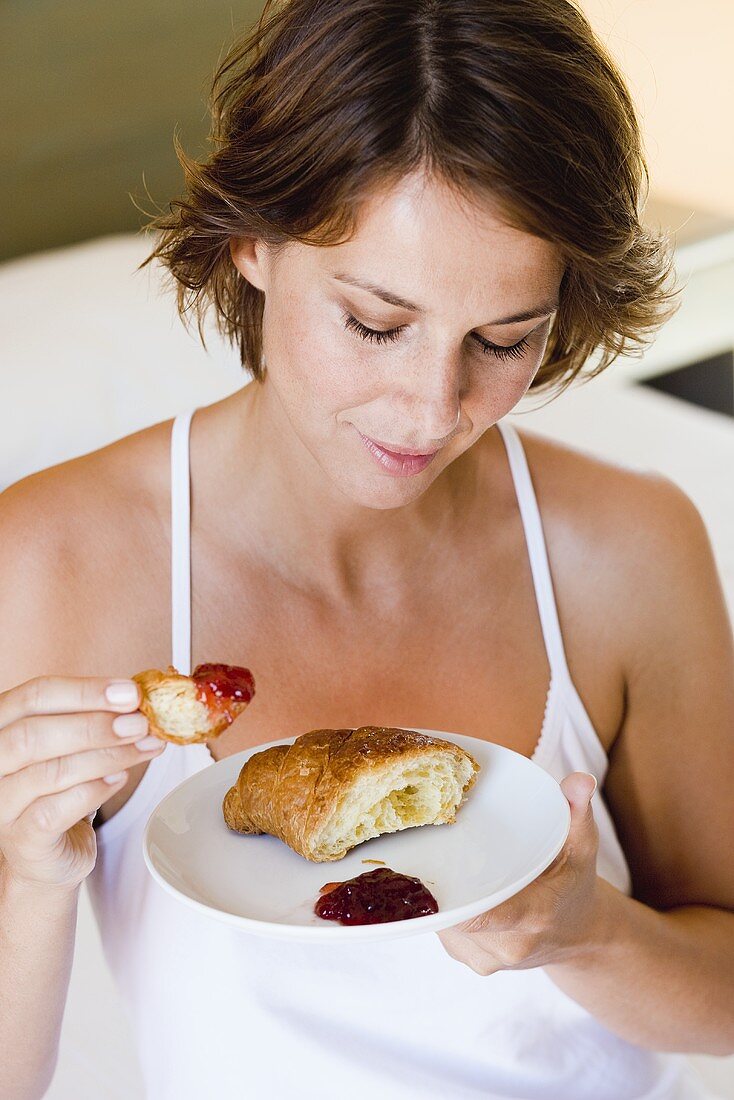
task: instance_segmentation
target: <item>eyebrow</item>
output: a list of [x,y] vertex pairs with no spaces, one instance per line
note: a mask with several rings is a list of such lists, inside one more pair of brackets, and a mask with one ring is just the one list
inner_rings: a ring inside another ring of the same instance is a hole
[[[421,314],[426,312],[425,308],[370,282],[343,272],[331,272],[331,276],[338,280],[367,291],[375,295],[390,304],[409,311]],[[536,307],[516,313],[508,317],[484,324],[498,326],[511,324],[540,317],[558,310],[559,300],[548,302],[542,303]]]

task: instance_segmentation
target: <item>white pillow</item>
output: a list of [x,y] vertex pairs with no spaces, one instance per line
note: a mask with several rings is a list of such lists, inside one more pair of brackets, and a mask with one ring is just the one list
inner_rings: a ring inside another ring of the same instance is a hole
[[194,325],[189,334],[176,313],[174,291],[163,287],[163,271],[158,263],[136,273],[136,268],[152,248],[149,237],[124,233],[0,264],[0,330],[3,339],[0,366],[0,489],[32,472],[96,448],[189,407],[211,403],[245,384],[251,377],[241,369],[236,354],[209,325],[206,330],[208,352],[203,349]]

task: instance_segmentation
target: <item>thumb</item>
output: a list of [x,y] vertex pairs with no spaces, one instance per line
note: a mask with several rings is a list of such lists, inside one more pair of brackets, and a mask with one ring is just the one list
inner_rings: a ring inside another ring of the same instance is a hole
[[589,773],[579,771],[568,774],[559,784],[571,807],[572,816],[583,816],[589,807],[591,799],[598,786],[596,777]]
[[579,839],[585,832],[594,832],[595,826],[591,801],[598,785],[596,778],[588,772],[572,772],[561,781],[560,786],[569,803],[571,811],[571,822],[569,839],[575,835]]

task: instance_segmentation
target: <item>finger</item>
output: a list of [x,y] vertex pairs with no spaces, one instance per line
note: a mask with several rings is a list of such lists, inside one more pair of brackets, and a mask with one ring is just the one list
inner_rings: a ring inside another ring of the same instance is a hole
[[472,935],[480,934],[498,936],[505,934],[515,934],[519,932],[534,933],[543,926],[536,898],[534,897],[523,900],[512,899],[495,908],[479,914],[463,922],[458,927],[462,933]]
[[583,772],[574,772],[564,778],[560,784],[561,788],[569,803],[571,818],[569,833],[564,847],[568,849],[569,857],[577,856],[588,857],[596,853],[598,846],[598,831],[593,812],[593,796],[597,788],[597,780],[592,774]]
[[41,714],[23,717],[0,730],[0,777],[7,776],[36,762],[108,745],[113,746],[145,737],[148,731],[148,721],[142,713],[136,712],[116,715],[98,711],[60,715]]
[[32,679],[5,692],[0,694],[0,729],[25,716],[37,714],[58,714],[89,711],[104,711],[125,712],[137,710],[141,700],[139,685],[133,680],[111,680],[107,678],[83,678],[46,676]]
[[150,738],[152,743],[138,742],[117,747],[110,747],[44,760],[5,777],[0,785],[0,828],[7,828],[22,815],[30,804],[36,800],[92,780],[97,780],[151,758],[165,749],[167,743],[157,738]]
[[16,822],[17,831],[25,837],[29,847],[43,847],[59,838],[83,818],[92,815],[113,794],[120,790],[128,779],[128,772],[124,770],[113,776],[114,782],[107,782],[103,779],[92,780],[37,799],[28,807]]
[[551,873],[556,872],[567,862],[569,854],[569,847],[565,842],[562,848],[553,860],[541,874],[539,877],[545,876],[549,876]]
[[504,968],[499,960],[493,954],[454,927],[440,931],[438,937],[447,953],[458,962],[462,963],[482,976],[488,976]]
[[571,773],[560,782],[561,789],[571,805],[572,809],[577,808],[584,813],[597,788],[598,782],[595,776],[590,773],[579,771]]

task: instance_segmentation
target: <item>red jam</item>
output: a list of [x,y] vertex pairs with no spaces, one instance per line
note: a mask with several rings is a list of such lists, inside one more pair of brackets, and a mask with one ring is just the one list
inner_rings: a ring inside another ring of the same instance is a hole
[[192,678],[199,686],[201,701],[224,715],[232,722],[236,716],[228,706],[229,702],[248,704],[255,692],[255,685],[252,673],[246,668],[224,664],[210,664],[199,664],[193,671]]
[[322,895],[315,904],[314,911],[320,918],[338,921],[345,925],[370,924],[413,918],[438,912],[438,904],[433,896],[418,878],[399,874],[384,866],[341,883],[327,883],[320,891]]

